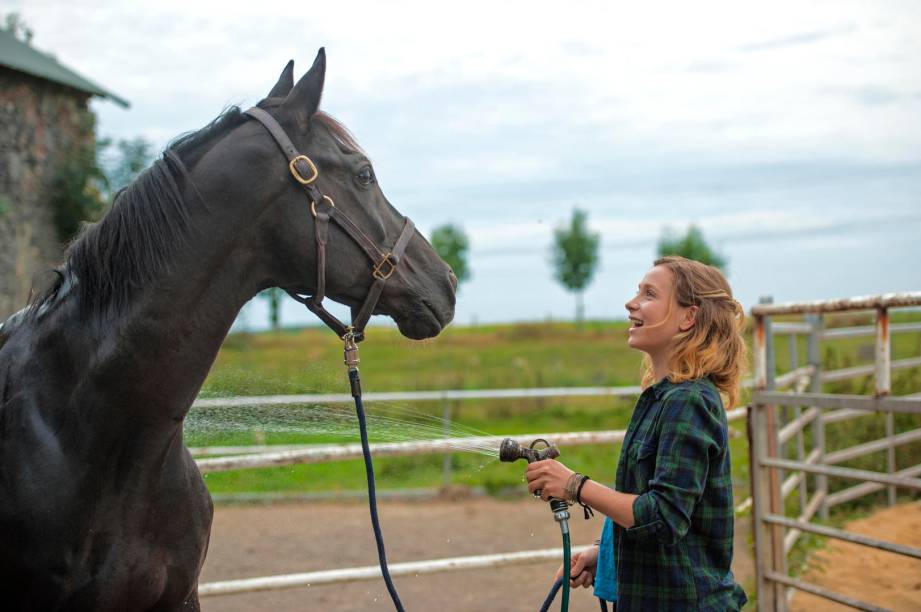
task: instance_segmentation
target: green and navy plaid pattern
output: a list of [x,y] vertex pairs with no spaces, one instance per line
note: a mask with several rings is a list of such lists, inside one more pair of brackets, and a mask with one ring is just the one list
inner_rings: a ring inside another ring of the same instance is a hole
[[717,389],[708,378],[673,384],[666,379],[644,391],[638,401],[624,440],[616,475],[616,490],[639,495],[633,505],[635,524],[629,530],[616,525],[617,612],[660,610],[739,610],[746,600],[745,594],[735,581],[730,569],[733,549],[733,500],[726,415]]

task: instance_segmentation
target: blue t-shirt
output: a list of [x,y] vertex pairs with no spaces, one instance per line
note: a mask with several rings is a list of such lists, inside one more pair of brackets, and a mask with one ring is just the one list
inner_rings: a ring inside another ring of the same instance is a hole
[[594,596],[607,601],[616,601],[617,597],[616,564],[614,555],[615,539],[612,519],[606,517],[603,526],[594,580]]

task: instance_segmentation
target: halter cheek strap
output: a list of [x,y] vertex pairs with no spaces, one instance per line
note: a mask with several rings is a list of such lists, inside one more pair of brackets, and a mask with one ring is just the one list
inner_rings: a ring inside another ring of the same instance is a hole
[[[351,335],[357,343],[362,339],[364,330],[383,291],[384,286],[398,265],[414,232],[414,223],[406,217],[400,235],[392,248],[385,253],[344,213],[337,208],[332,198],[323,194],[315,185],[320,173],[312,160],[298,151],[277,120],[261,108],[253,107],[243,113],[260,122],[274,139],[288,160],[289,169],[295,181],[304,188],[308,197],[310,211],[315,221],[315,233],[317,248],[317,288],[312,296],[304,296],[288,291],[291,297],[304,305],[332,329],[340,337]],[[334,222],[366,253],[372,264],[371,274],[374,280],[361,307],[352,309],[352,325],[345,325],[322,305],[326,288],[326,246],[328,242],[330,220]]]

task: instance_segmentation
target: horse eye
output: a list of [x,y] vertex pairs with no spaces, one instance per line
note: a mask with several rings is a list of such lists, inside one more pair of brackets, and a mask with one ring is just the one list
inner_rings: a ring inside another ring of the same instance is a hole
[[356,178],[361,185],[366,186],[371,185],[374,181],[374,175],[372,170],[370,166],[363,166],[359,171],[356,176]]

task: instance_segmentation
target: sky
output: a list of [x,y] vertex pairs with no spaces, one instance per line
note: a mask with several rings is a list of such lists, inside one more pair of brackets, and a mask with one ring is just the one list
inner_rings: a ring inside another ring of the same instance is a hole
[[[294,59],[296,78],[309,68],[319,46],[328,52],[323,108],[347,124],[370,155],[386,197],[425,232],[448,221],[462,226],[469,236],[472,277],[459,292],[456,323],[571,319],[576,301],[554,279],[549,255],[553,229],[567,221],[576,206],[588,212],[590,226],[601,234],[600,265],[584,299],[588,318],[624,318],[624,304],[655,257],[656,242],[666,227],[682,232],[693,222],[728,260],[729,281],[746,308],[766,295],[781,303],[921,289],[921,2],[577,2],[434,2],[260,3],[91,1],[78,3],[6,0],[2,12],[18,12],[34,31],[33,45],[132,103],[127,111],[105,100],[93,102],[99,136],[149,139],[159,150],[174,136],[203,126],[229,105],[253,105],[266,94],[289,59]],[[236,329],[265,327],[266,305],[260,299],[244,307]],[[312,316],[289,299],[282,311],[283,325],[312,323]]]

